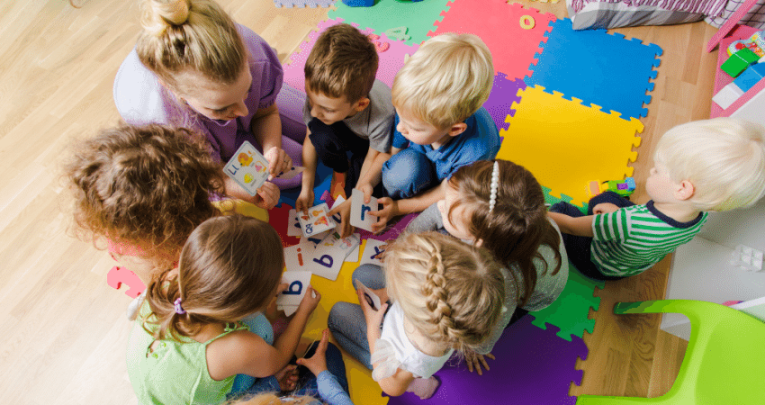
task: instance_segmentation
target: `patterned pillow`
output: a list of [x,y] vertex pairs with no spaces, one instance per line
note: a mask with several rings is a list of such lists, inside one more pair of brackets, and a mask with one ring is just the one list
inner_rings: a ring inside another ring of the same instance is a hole
[[727,0],[583,0],[566,0],[567,8],[573,24],[573,28],[578,30],[592,28],[611,28],[644,25],[666,25],[698,21],[707,16],[717,16],[722,12]]

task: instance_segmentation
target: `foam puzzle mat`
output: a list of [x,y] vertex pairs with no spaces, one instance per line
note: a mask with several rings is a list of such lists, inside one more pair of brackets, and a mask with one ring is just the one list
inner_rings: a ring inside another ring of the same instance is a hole
[[645,117],[647,113],[646,105],[651,102],[651,96],[646,94],[655,87],[649,80],[657,78],[655,69],[660,63],[659,57],[663,50],[655,44],[645,44],[639,39],[626,40],[623,35],[616,33],[610,35],[604,30],[590,30],[574,31],[570,19],[562,19],[552,23],[552,30],[548,35],[536,67],[526,82],[529,86],[538,85],[552,91],[562,92],[568,100],[575,98],[581,99],[584,105],[598,105],[605,111],[611,110],[620,113],[624,119]]
[[549,188],[552,194],[558,196],[564,193],[570,196],[573,204],[581,205],[588,200],[585,188],[588,181],[602,179],[620,179],[632,175],[633,169],[626,164],[635,161],[638,153],[631,148],[639,146],[640,138],[635,135],[643,130],[643,124],[637,119],[624,120],[616,113],[607,113],[593,107],[584,106],[578,100],[568,101],[558,92],[548,93],[540,85],[520,90],[521,102],[513,104],[516,113],[507,117],[509,128],[499,132],[504,138],[497,158],[513,161],[525,167],[532,172],[541,184]]
[[549,24],[556,19],[553,14],[540,12],[532,8],[524,8],[519,3],[509,4],[504,0],[482,0],[480,4],[467,0],[454,0],[450,5],[450,9],[442,14],[444,19],[434,24],[438,27],[428,35],[432,36],[446,32],[471,33],[480,36],[491,51],[496,73],[503,73],[511,80],[531,75],[531,69],[536,62],[536,56],[542,49],[540,45],[546,40],[546,35],[552,28]]
[[441,12],[447,9],[447,0],[428,0],[416,2],[393,0],[376,0],[374,6],[368,7],[349,7],[339,0],[335,4],[336,9],[329,11],[329,19],[342,19],[349,23],[355,23],[362,27],[371,27],[378,36],[388,32],[398,32],[405,31],[405,43],[409,45],[418,44],[428,39],[427,34],[432,28],[435,21],[439,19]]

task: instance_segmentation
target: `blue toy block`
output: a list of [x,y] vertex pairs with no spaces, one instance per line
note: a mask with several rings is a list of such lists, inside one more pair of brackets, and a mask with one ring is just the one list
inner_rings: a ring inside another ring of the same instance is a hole
[[633,177],[628,177],[624,180],[628,187],[629,192],[630,191],[634,191],[636,189],[636,185],[635,181]]
[[344,4],[350,7],[370,7],[374,5],[374,0],[342,0]]
[[739,77],[734,80],[734,83],[744,92],[746,92],[764,77],[765,77],[765,63],[758,63],[748,67]]

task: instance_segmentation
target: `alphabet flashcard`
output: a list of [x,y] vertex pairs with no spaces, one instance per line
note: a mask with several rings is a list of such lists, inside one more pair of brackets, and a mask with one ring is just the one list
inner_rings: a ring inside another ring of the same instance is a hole
[[277,296],[277,309],[282,309],[285,313],[288,316],[295,312],[301,301],[306,291],[311,279],[312,273],[309,271],[288,271],[284,273],[283,272],[282,281],[288,284],[287,288]]
[[351,200],[351,216],[350,221],[352,226],[363,229],[368,231],[372,231],[372,224],[377,223],[377,217],[370,215],[369,212],[378,210],[377,198],[371,196],[369,204],[364,204],[364,193],[357,189],[353,189]]
[[384,251],[384,246],[388,242],[372,239],[367,239],[364,251],[362,257],[360,261],[360,265],[369,263],[377,265],[382,266],[382,261],[380,260],[380,256]]
[[355,288],[360,289],[364,292],[364,297],[368,303],[374,310],[378,310],[381,306],[381,302],[379,296],[361,282],[360,280],[356,279],[355,282]]
[[310,267],[309,265],[314,255],[315,245],[311,242],[303,238],[299,244],[284,248],[285,260],[285,264],[287,271],[310,271]]
[[[332,205],[332,209],[334,209],[347,200],[341,195],[339,195]],[[332,216],[332,217],[335,222],[339,224],[340,223],[342,219],[339,213]]]
[[269,166],[268,162],[258,150],[249,142],[245,141],[236,152],[224,167],[224,172],[241,186],[246,192],[252,196],[257,195],[257,189],[260,188],[267,179],[269,174],[268,170]]
[[289,171],[281,173],[277,177],[284,180],[288,180],[291,179],[304,171],[304,167],[298,166],[293,166]]
[[310,264],[310,268],[313,274],[335,281],[345,259],[348,255],[360,242],[360,238],[355,234],[345,238],[341,238],[337,232],[331,232],[317,246]]
[[308,216],[303,212],[298,212],[298,218],[303,235],[307,237],[311,236],[336,227],[336,223],[332,218],[328,216],[328,208],[326,202],[308,209]]

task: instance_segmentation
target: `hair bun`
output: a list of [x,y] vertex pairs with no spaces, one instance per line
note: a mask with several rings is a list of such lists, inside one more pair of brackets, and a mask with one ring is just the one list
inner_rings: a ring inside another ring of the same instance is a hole
[[145,30],[153,33],[158,36],[163,34],[168,26],[173,25],[182,25],[188,21],[190,8],[190,0],[144,0],[143,5],[143,13],[141,22]]

